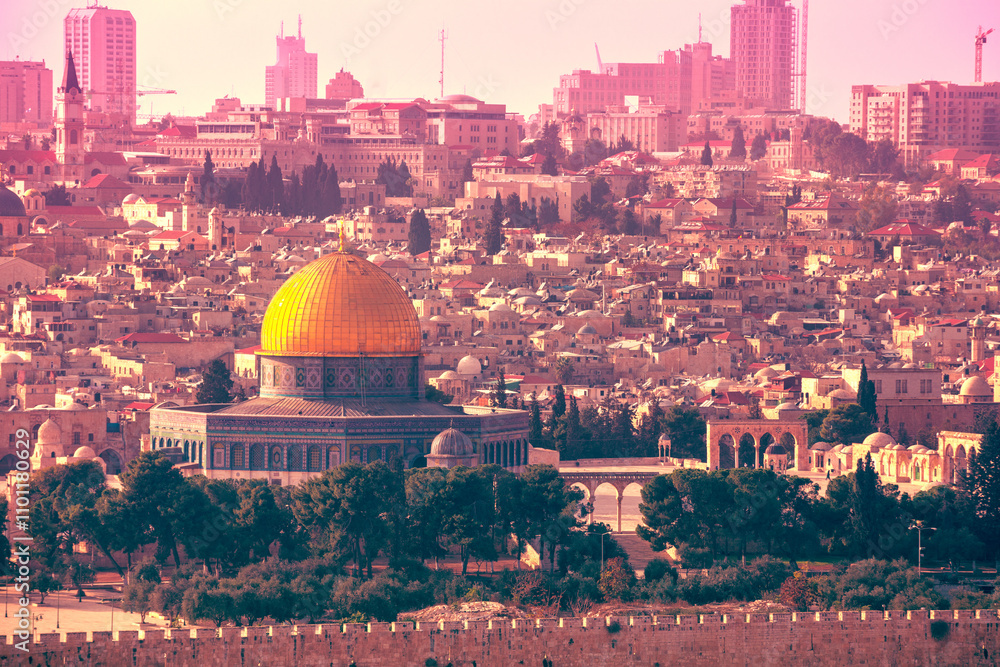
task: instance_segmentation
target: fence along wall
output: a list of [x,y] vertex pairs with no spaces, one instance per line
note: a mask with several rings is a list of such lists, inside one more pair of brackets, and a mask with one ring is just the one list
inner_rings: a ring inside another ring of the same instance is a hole
[[[1000,649],[1000,621],[996,610],[982,611],[843,612],[768,615],[575,618],[467,622],[346,624],[178,630],[99,632],[40,635],[30,649],[31,664],[128,666],[165,665],[188,667],[214,665],[331,666],[342,667],[424,667],[430,657],[441,667],[506,667],[517,665],[541,666],[547,658],[553,667],[580,666],[597,667],[691,665],[813,665],[892,664],[919,665],[996,665]],[[0,664],[29,664],[25,653],[15,649],[9,638],[0,638]]]

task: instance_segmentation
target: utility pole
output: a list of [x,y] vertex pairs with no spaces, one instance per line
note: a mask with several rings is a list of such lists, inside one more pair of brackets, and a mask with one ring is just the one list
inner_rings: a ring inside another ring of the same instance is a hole
[[441,63],[439,85],[440,83],[440,98],[444,98],[444,82],[445,60],[445,41],[449,38],[446,32],[443,28],[439,34],[439,40],[441,44]]

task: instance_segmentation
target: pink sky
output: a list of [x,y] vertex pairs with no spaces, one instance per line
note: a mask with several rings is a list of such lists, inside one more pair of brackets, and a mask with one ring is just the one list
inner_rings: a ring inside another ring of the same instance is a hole
[[[263,103],[265,66],[275,61],[275,37],[283,20],[287,32],[294,31],[297,14],[302,13],[307,49],[319,54],[319,90],[342,66],[355,74],[371,97],[437,97],[440,61],[439,29],[447,29],[445,93],[465,92],[528,115],[537,111],[538,103],[550,103],[559,75],[575,69],[596,69],[595,41],[605,62],[655,62],[657,53],[697,39],[698,12],[702,12],[705,38],[724,56],[729,51],[728,0],[506,0],[500,2],[381,0],[278,2],[274,0],[120,0],[108,6],[132,11],[138,26],[139,84],[174,89],[180,94],[143,97],[141,112],[203,114],[215,98],[233,93],[247,103]],[[930,79],[972,82],[974,61],[973,37],[979,24],[999,29],[984,49],[984,80],[1000,80],[1000,3],[996,0],[813,0],[810,7],[809,60],[810,112],[846,121],[851,84],[867,83],[893,84]],[[0,5],[0,59],[46,59],[59,80],[62,75],[62,19],[69,8],[86,4],[69,0],[1,0]],[[374,38],[357,37],[367,28]]]

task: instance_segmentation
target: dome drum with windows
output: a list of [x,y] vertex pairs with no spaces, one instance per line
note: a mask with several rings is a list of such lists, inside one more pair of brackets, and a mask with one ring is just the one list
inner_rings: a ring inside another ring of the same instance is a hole
[[263,320],[261,338],[261,396],[323,399],[341,397],[421,397],[421,332],[418,318],[411,301],[395,280],[379,267],[348,252],[340,251],[312,262],[289,278],[271,301]]

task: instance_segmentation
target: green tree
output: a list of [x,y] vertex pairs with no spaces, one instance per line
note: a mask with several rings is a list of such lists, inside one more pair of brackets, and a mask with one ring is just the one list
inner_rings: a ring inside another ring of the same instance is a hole
[[171,554],[177,567],[181,564],[178,548],[179,539],[190,536],[202,528],[202,524],[191,519],[197,515],[194,508],[204,511],[204,504],[191,500],[199,497],[198,493],[162,453],[147,451],[132,459],[119,477],[122,487],[122,501],[129,506],[129,513],[138,520],[133,530],[148,534],[157,544],[157,559],[163,563]]
[[493,491],[492,466],[478,466],[473,468],[459,467],[448,470],[445,487],[443,533],[453,545],[458,545],[463,577],[467,573],[469,558],[492,561],[496,559],[496,544],[493,530],[496,518],[497,503]]
[[491,217],[488,224],[484,240],[486,247],[486,253],[490,255],[496,255],[502,249],[505,239],[503,228],[504,205],[499,192],[497,192],[491,210]]
[[95,547],[107,557],[120,576],[126,574],[113,555],[114,537],[101,519],[101,499],[107,490],[103,470],[96,462],[87,461],[68,465],[45,468],[32,474],[29,490],[31,501],[29,513],[29,534],[33,537],[32,557],[54,573],[64,574],[76,562],[73,555],[75,547],[83,541]]
[[706,426],[706,422],[697,409],[688,409],[678,406],[674,406],[666,411],[661,424],[661,432],[667,435],[671,442],[673,456],[683,458],[696,458],[705,460],[707,453],[704,438]]
[[60,184],[54,186],[47,191],[42,193],[47,207],[58,206],[70,206],[72,202],[64,184]]
[[540,225],[545,226],[557,224],[560,220],[558,205],[555,201],[547,197],[542,197],[539,204],[537,218]]
[[755,394],[750,394],[748,401],[748,419],[755,420],[763,419],[763,415],[760,404],[760,397]]
[[972,203],[967,189],[964,184],[959,183],[956,188],[956,192],[952,203],[954,220],[962,222],[964,226],[971,226],[973,222],[972,211]]
[[429,401],[444,404],[450,404],[454,397],[455,396],[444,393],[429,383],[425,385],[425,399]]
[[573,203],[572,222],[584,222],[593,216],[595,210],[589,199],[588,195],[584,194]]
[[734,130],[730,156],[735,159],[745,159],[747,155],[745,138],[741,125],[738,124]]
[[447,470],[443,468],[420,468],[406,471],[405,486],[406,504],[407,508],[408,546],[410,553],[423,559],[433,558],[437,567],[438,560],[448,552],[443,542],[447,496]]
[[849,445],[861,441],[874,430],[870,416],[863,408],[856,403],[850,403],[837,406],[831,410],[824,420],[820,432],[821,439],[826,442]]
[[54,283],[59,282],[65,273],[65,269],[61,266],[56,264],[51,264],[47,272],[50,283]]
[[724,539],[729,529],[727,519],[733,505],[731,488],[726,484],[724,476],[716,472],[692,469],[679,469],[668,475],[660,475],[646,484],[641,493],[642,501],[639,508],[644,521],[635,529],[639,537],[649,542],[656,552],[671,546],[679,547],[683,544],[710,550],[713,555],[721,553],[724,548]]
[[888,185],[881,185],[873,183],[867,185],[862,193],[858,214],[856,219],[855,228],[861,233],[866,233],[892,223],[896,219],[897,205],[894,194],[894,188]]
[[411,256],[415,256],[426,252],[431,249],[431,234],[430,225],[427,217],[422,209],[416,208],[411,216],[408,237],[408,250]]
[[1000,563],[1000,426],[994,421],[987,427],[982,439],[978,453],[974,453],[969,457],[967,474],[963,484],[970,497],[976,518],[975,526],[977,535],[984,545],[987,553]]
[[620,233],[632,236],[639,233],[639,225],[632,207],[625,207],[622,211],[619,222],[618,229]]
[[701,165],[710,167],[713,166],[713,159],[712,152],[709,140],[706,140],[705,145],[702,152],[700,161]]
[[607,560],[604,568],[600,575],[599,588],[606,600],[630,601],[636,582],[635,571],[625,558],[615,557]]
[[136,576],[130,578],[129,582],[124,586],[122,593],[122,610],[140,614],[140,623],[145,623],[146,615],[154,609],[153,596],[156,588],[160,581],[159,573],[154,564],[150,563],[140,569]]
[[233,381],[229,370],[221,359],[215,359],[210,363],[208,368],[203,374],[203,380],[196,393],[196,401],[201,404],[228,403],[232,401],[232,393]]
[[821,429],[823,422],[829,414],[829,410],[818,410],[801,415],[799,419],[806,421],[808,429],[808,444],[811,445],[821,441]]
[[558,470],[551,465],[528,465],[522,474],[522,505],[529,532],[540,539],[542,547],[540,555],[544,556],[545,545],[549,548],[550,571],[554,570],[556,551],[559,544],[566,540],[571,529],[576,527],[577,521],[574,515],[577,503],[583,498],[582,492],[575,488],[567,486],[559,476]]
[[211,151],[206,150],[203,165],[203,171],[200,182],[201,196],[202,203],[206,206],[211,207],[214,203],[217,186],[215,179],[214,165],[212,159]]
[[551,153],[546,153],[540,169],[543,175],[557,176],[559,171],[558,163],[555,155]]
[[766,140],[762,134],[757,134],[751,144],[750,158],[753,162],[761,159],[766,155],[767,148],[767,144]]
[[559,357],[556,363],[555,371],[554,373],[558,382],[562,385],[571,384],[575,373],[575,365],[573,361],[570,357]]
[[737,202],[735,197],[733,197],[729,223],[731,228],[736,228],[738,224]]
[[874,424],[878,422],[877,399],[877,395],[875,391],[875,383],[868,379],[868,371],[864,360],[862,360],[862,365],[856,402],[869,416],[870,420]]
[[293,511],[297,521],[309,534],[313,548],[319,555],[328,554],[354,563],[354,577],[360,577],[363,569],[367,569],[367,576],[371,578],[373,561],[388,543],[391,535],[391,515],[387,512],[403,487],[401,481],[384,462],[378,461],[364,466],[355,462],[349,462],[325,472],[322,476],[308,480],[293,490]]
[[505,374],[502,368],[499,373],[490,397],[491,405],[495,407],[506,408],[508,399],[507,392]]
[[529,442],[535,446],[540,447],[544,445],[543,430],[543,426],[540,413],[540,407],[538,402],[536,393],[532,391],[529,412]]

